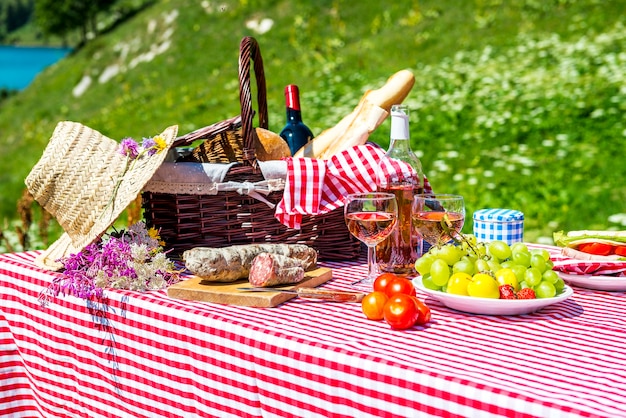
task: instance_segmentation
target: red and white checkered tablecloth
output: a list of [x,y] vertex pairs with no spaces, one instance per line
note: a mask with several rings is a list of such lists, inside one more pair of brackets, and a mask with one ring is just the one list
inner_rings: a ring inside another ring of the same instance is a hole
[[[34,252],[0,255],[0,417],[357,417],[625,417],[626,409],[626,293],[576,289],[572,298],[533,314],[513,317],[472,315],[454,311],[427,297],[434,318],[427,326],[395,332],[383,323],[366,320],[357,304],[319,303],[296,299],[276,307],[264,309],[182,301],[168,298],[165,291],[146,293],[107,290],[108,304],[95,305],[71,296],[57,298],[46,308],[39,307],[38,296],[52,275],[33,266]],[[325,287],[350,290],[349,283],[366,272],[363,260],[357,262],[323,263],[333,269],[333,278]]]

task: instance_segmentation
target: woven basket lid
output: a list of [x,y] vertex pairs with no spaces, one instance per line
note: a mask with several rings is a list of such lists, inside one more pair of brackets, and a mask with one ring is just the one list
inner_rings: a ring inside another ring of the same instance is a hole
[[165,149],[152,155],[144,154],[137,159],[129,162],[128,158],[119,152],[119,143],[90,128],[79,123],[65,121],[57,124],[54,132],[38,163],[34,166],[25,181],[28,189],[33,196],[59,223],[65,232],[62,237],[36,259],[38,265],[55,270],[61,267],[57,259],[80,251],[104,233],[135,198],[162,163],[177,134],[177,126],[171,126],[160,134],[166,144]]

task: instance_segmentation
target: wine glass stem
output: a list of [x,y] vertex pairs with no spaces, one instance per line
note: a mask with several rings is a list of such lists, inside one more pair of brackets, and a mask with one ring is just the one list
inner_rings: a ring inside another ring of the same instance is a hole
[[378,271],[378,270],[375,253],[375,246],[372,246],[368,245],[368,256],[367,254],[368,262],[368,271],[367,278],[371,280],[372,279],[377,275]]

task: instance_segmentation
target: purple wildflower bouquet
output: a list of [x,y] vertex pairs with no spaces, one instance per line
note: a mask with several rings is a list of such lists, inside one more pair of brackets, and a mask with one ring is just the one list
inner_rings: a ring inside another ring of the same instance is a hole
[[43,303],[51,295],[56,297],[59,293],[73,295],[84,299],[103,298],[105,288],[124,289],[138,291],[160,290],[178,281],[179,272],[163,250],[157,231],[153,229],[147,230],[143,221],[139,222],[125,230],[107,235],[86,247],[80,252],[69,256],[61,260],[64,266],[63,273],[55,278],[41,298]]

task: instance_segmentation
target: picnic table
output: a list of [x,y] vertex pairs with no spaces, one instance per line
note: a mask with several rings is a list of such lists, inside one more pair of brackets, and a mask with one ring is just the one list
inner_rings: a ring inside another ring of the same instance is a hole
[[[88,301],[72,296],[59,296],[43,308],[37,299],[56,274],[34,266],[35,251],[0,255],[0,415],[4,417],[342,417],[626,417],[626,293],[575,288],[572,297],[531,314],[512,316],[475,315],[452,310],[424,294],[419,294],[432,309],[432,322],[404,331],[391,330],[385,323],[365,319],[359,304],[315,302],[297,298],[268,309],[171,299],[165,290],[142,293],[107,289],[105,301]],[[332,269],[333,278],[322,287],[352,291],[351,282],[366,273],[365,259],[320,263]]]

